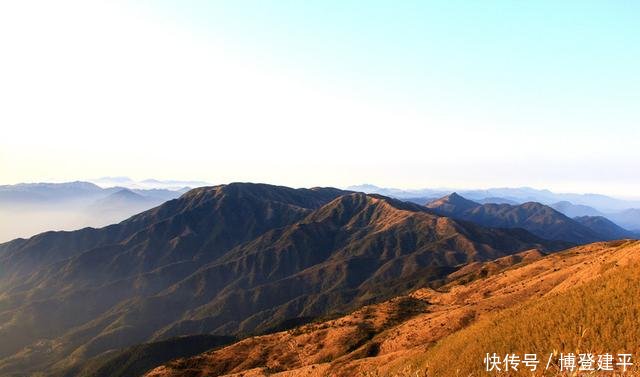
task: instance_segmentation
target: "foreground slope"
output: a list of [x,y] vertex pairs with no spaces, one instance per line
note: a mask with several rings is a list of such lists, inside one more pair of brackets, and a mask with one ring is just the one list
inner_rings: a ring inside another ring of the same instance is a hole
[[[637,298],[640,294],[640,265],[636,254],[631,261],[625,258],[591,266],[591,273],[597,278],[579,282],[577,287],[560,286],[551,294],[490,316],[462,331],[444,339],[421,359],[419,365],[437,375],[451,374],[451,365],[465,375],[480,375],[481,361],[488,350],[499,355],[533,353],[546,362],[550,356],[549,375],[562,373],[558,354],[573,354],[590,353],[594,355],[613,354],[614,364],[619,362],[618,354],[625,353],[633,355],[635,366],[630,366],[626,375],[638,375],[640,371],[637,358],[640,348],[637,331],[640,321],[638,314],[640,307]],[[511,375],[531,375],[530,371],[522,368]],[[618,373],[623,374],[620,366],[612,366]]]
[[[343,317],[265,336],[249,338],[229,346],[190,358],[175,360],[148,373],[146,377],[211,376],[224,375],[247,376],[424,376],[484,375],[482,361],[486,352],[506,353],[511,352],[547,354],[551,352],[638,352],[637,336],[639,304],[636,299],[640,285],[640,241],[616,241],[582,246],[546,256],[535,252],[526,252],[485,263],[474,263],[448,276],[448,283],[441,290],[421,289],[380,304],[368,306]],[[557,362],[550,365],[551,376],[557,372]]]
[[302,323],[321,316],[351,311],[363,305],[405,293],[418,287],[441,285],[447,275],[469,263],[485,261],[531,249],[552,251],[565,247],[566,243],[545,241],[521,229],[492,229],[435,215],[423,207],[379,196],[345,192],[335,189],[299,189],[257,184],[232,184],[192,190],[181,197],[115,225],[100,229],[85,229],[75,232],[48,232],[26,240],[16,240],[0,246],[0,313],[1,317],[0,337],[8,341],[0,343],[0,374],[68,369],[110,350],[179,336],[208,333],[223,336],[241,336],[272,331],[292,323]]

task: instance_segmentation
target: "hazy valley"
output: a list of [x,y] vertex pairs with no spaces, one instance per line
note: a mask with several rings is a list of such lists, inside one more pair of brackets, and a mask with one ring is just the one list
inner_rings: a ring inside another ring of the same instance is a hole
[[25,238],[48,230],[74,230],[86,227],[100,227],[119,222],[133,215],[156,206],[168,200],[176,198],[189,189],[185,186],[176,187],[179,181],[165,183],[157,180],[137,182],[122,178],[117,180],[104,178],[96,181],[100,183],[119,184],[114,186],[102,187],[90,182],[81,181],[61,183],[32,183],[0,186],[0,243],[20,237]]

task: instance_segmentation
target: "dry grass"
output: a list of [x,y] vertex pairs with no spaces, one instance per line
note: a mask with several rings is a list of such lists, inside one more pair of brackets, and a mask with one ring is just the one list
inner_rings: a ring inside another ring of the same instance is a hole
[[[467,376],[488,375],[484,371],[483,358],[486,353],[508,354],[537,353],[542,360],[549,352],[562,353],[632,353],[636,358],[640,349],[640,269],[638,263],[623,267],[609,266],[605,274],[581,286],[553,295],[542,297],[483,319],[465,329],[443,339],[424,356],[422,367],[433,376]],[[535,375],[556,375],[558,371],[556,364],[545,374],[539,372]],[[531,371],[522,371],[518,373],[512,371],[511,375],[531,375]],[[633,371],[638,372],[640,368],[636,365]],[[632,360],[639,364],[640,360]]]

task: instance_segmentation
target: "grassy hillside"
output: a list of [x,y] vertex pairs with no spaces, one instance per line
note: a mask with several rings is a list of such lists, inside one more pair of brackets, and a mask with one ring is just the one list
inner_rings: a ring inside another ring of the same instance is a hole
[[[546,364],[550,353],[583,353],[604,354],[631,353],[637,356],[640,349],[638,330],[640,323],[640,263],[617,268],[613,263],[608,265],[599,277],[592,281],[564,292],[537,299],[488,317],[442,340],[425,355],[423,364],[434,376],[463,375],[485,375],[483,359],[487,352],[502,355],[509,353],[523,354],[536,352],[542,360],[540,364]],[[547,375],[555,375],[559,370],[555,355]],[[521,370],[519,374],[529,376],[531,372]]]

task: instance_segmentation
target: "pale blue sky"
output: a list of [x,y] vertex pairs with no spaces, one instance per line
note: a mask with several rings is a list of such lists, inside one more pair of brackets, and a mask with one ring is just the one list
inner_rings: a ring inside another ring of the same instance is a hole
[[9,134],[0,143],[0,181],[62,180],[109,175],[207,180],[218,183],[239,180],[262,181],[298,186],[325,185],[344,186],[363,182],[402,187],[446,186],[450,187],[531,186],[566,191],[597,191],[627,196],[639,196],[640,76],[640,3],[633,1],[422,1],[418,2],[330,1],[191,1],[103,2],[64,1],[54,6],[44,1],[25,5],[3,4],[0,42],[10,61],[0,63],[0,75],[8,81],[0,95],[11,110],[0,117]]
[[[222,2],[195,1],[186,6],[184,2],[159,4],[153,1],[151,6],[195,33],[210,34],[232,41],[236,48],[249,51],[258,58],[270,61],[306,75],[320,76],[347,85],[363,86],[382,95],[424,105],[447,98],[450,107],[471,106],[479,102],[493,111],[519,113],[516,109],[531,108],[542,110],[545,121],[541,126],[549,125],[549,118],[582,116],[584,120],[602,116],[601,107],[628,111],[615,125],[637,124],[639,115],[634,106],[640,90],[640,76],[637,71],[640,64],[640,3],[629,1],[544,1],[529,2],[509,1],[409,1],[405,2],[357,1],[244,1]],[[575,123],[564,125],[576,129],[584,127]],[[576,110],[586,115],[570,114]]]

